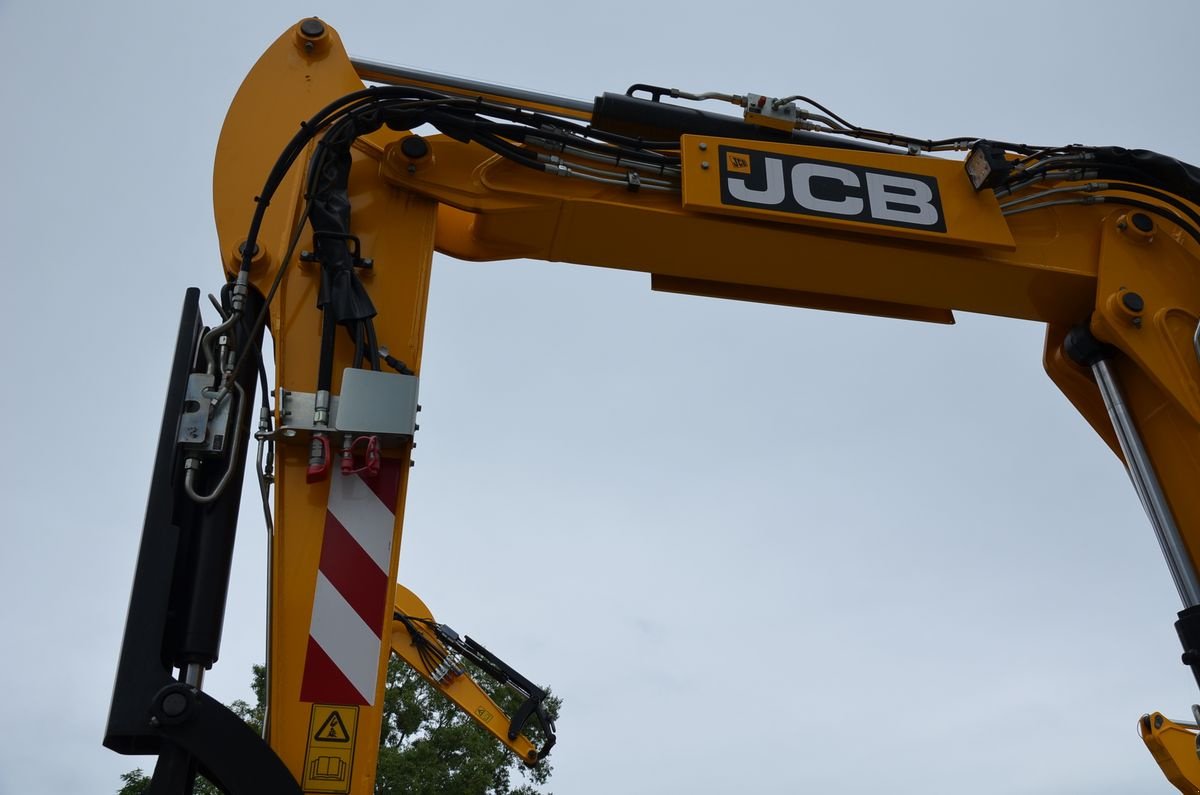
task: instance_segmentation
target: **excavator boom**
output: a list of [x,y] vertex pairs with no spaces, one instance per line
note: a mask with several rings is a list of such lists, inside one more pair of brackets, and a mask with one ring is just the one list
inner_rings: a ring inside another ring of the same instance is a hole
[[[396,653],[529,764],[548,753],[554,731],[540,708],[545,692],[477,644],[435,621],[421,600],[396,582],[411,450],[417,429],[425,313],[433,251],[475,262],[527,258],[645,272],[654,290],[937,323],[952,323],[954,309],[1018,318],[1046,324],[1045,370],[1127,467],[1184,604],[1177,625],[1187,662],[1200,680],[1200,491],[1200,170],[1155,153],[1110,147],[1026,146],[977,138],[925,140],[855,126],[806,98],[710,93],[642,85],[586,103],[349,58],[333,28],[312,17],[287,30],[264,54],[240,88],[223,126],[214,174],[214,204],[226,285],[218,330],[197,330],[193,310],[185,319],[160,448],[159,509],[146,527],[184,527],[177,546],[146,552],[148,565],[191,571],[184,584],[139,569],[130,621],[145,599],[176,599],[210,626],[223,608],[223,592],[183,598],[227,563],[207,528],[236,518],[212,508],[227,503],[249,431],[259,337],[268,329],[275,342],[274,402],[260,411],[257,438],[275,500],[271,554],[268,719],[264,748],[242,754],[275,771],[275,792],[372,793],[388,654]],[[240,792],[197,716],[216,711],[200,688],[199,673],[216,659],[216,643],[179,642],[168,611],[145,619],[160,628],[155,640],[123,655],[107,744],[119,751],[175,755],[160,779],[180,781],[199,768]],[[1173,783],[1187,793],[1197,787],[1192,727],[1161,722],[1157,713],[1141,722],[1143,737]],[[511,719],[460,671],[463,658],[502,680],[526,700]],[[539,749],[520,731],[532,718],[541,721],[549,741]],[[708,110],[713,102],[737,106],[737,116]],[[135,726],[139,708],[157,718]]]

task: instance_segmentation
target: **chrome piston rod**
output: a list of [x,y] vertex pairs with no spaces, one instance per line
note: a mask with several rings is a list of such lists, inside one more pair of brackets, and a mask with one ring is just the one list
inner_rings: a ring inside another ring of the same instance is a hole
[[184,682],[194,688],[199,689],[202,687],[204,669],[200,664],[192,663],[187,665],[184,671]]
[[1106,358],[1092,363],[1091,368],[1116,432],[1135,489],[1149,517],[1176,588],[1185,607],[1200,606],[1200,581],[1188,555],[1177,525],[1141,438],[1135,426],[1113,367]]
[[589,115],[593,112],[593,103],[585,101],[470,79],[389,64],[362,58],[351,58],[351,63],[359,74],[369,80],[397,85],[405,85],[414,82],[441,86],[446,92],[472,97],[482,94],[506,98],[524,102],[561,108]]

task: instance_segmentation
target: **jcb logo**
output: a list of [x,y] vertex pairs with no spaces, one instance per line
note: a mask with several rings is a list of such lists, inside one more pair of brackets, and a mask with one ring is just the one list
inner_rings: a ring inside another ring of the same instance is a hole
[[750,174],[751,168],[749,156],[745,154],[737,152],[726,152],[726,168],[728,172]]
[[946,232],[936,179],[922,175],[882,170],[784,155],[726,150],[722,159],[721,190],[723,204],[762,207],[794,213]]

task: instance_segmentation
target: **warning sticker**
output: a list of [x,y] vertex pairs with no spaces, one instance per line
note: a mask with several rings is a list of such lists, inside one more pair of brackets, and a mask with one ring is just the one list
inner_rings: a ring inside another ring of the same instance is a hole
[[332,710],[313,736],[313,740],[318,741],[344,743],[350,742],[351,738],[338,710]]
[[314,704],[312,708],[302,788],[309,793],[349,793],[358,711],[356,706]]

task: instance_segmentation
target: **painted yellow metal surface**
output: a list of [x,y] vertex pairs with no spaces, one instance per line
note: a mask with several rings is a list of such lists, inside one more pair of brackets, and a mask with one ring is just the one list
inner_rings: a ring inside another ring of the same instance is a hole
[[[444,694],[479,725],[512,751],[528,765],[538,762],[537,749],[523,733],[512,740],[507,737],[511,724],[509,718],[467,673],[461,674],[446,682],[433,677],[418,653],[408,629],[397,620],[391,628],[391,649],[405,661],[432,686]],[[416,619],[434,620],[432,613],[422,600],[403,585],[396,585],[395,610]],[[445,651],[445,648],[432,632],[417,625],[416,630],[421,632],[427,641]]]
[[[682,193],[637,191],[534,172],[477,147],[441,136],[429,136],[430,154],[412,162],[399,150],[406,133],[383,130],[356,144],[350,187],[354,230],[378,266],[363,278],[378,307],[380,338],[418,373],[432,251],[470,260],[533,258],[646,272],[661,290],[949,323],[954,309],[1046,322],[1045,366],[1052,379],[1119,456],[1109,421],[1090,375],[1061,355],[1067,328],[1090,320],[1093,334],[1120,350],[1116,368],[1194,565],[1200,540],[1200,369],[1190,339],[1200,315],[1200,250],[1168,223],[1153,236],[1135,236],[1112,206],[1060,206],[1004,217],[990,192],[973,192],[957,161],[684,136]],[[222,132],[214,183],[216,217],[226,272],[232,274],[262,180],[299,123],[318,108],[363,86],[331,28],[315,43],[291,28],[260,59],[237,96]],[[276,503],[277,531],[273,542],[269,741],[298,778],[304,780],[313,705],[298,698],[323,533],[328,484],[306,484],[307,449],[283,445]],[[945,230],[730,205],[722,199],[719,161],[704,156],[723,147],[936,179]],[[315,270],[293,263],[270,310],[280,388],[313,390],[319,335]],[[251,279],[263,293],[277,274],[301,208],[302,162],[288,176],[267,216]],[[373,705],[359,708],[350,794],[372,792],[383,664]],[[402,480],[388,575],[394,585],[403,511]],[[396,588],[384,606],[406,599],[407,611],[426,610],[409,592]],[[1145,298],[1145,311],[1130,312],[1120,298],[1132,290]],[[379,654],[403,653],[403,639],[394,632]],[[340,339],[335,373],[350,362],[349,345]],[[481,703],[473,691],[459,696],[469,711]],[[393,452],[407,472],[407,449]],[[1181,742],[1172,735],[1150,750]],[[313,247],[306,231],[299,248]]]
[[[1097,307],[1092,319],[1093,332],[1103,339],[1116,342],[1123,352],[1186,412],[1193,422],[1200,423],[1200,382],[1194,378],[1196,355],[1192,339],[1200,319],[1200,276],[1195,253],[1165,232],[1151,236],[1138,234],[1125,223],[1126,213],[1118,213],[1101,228],[1097,290]],[[1122,297],[1134,292],[1146,303],[1142,310],[1135,312],[1126,308]]]
[[1198,738],[1196,730],[1171,721],[1160,713],[1156,712],[1141,718],[1138,728],[1143,741],[1170,782],[1184,795],[1200,795],[1200,757],[1198,753]]
[[1039,217],[1015,216],[1008,225],[1018,248],[974,249],[959,245],[930,245],[879,233],[873,226],[846,233],[807,225],[758,222],[685,210],[676,194],[640,192],[540,174],[494,156],[490,152],[440,136],[431,136],[432,162],[411,173],[395,154],[399,145],[391,143],[380,174],[390,183],[439,201],[437,250],[465,260],[486,260],[524,257],[648,272],[665,277],[840,297],[925,309],[972,311],[1035,320],[1075,324],[1094,306],[1097,242],[1094,232],[1104,214],[1098,207],[1059,207]]

